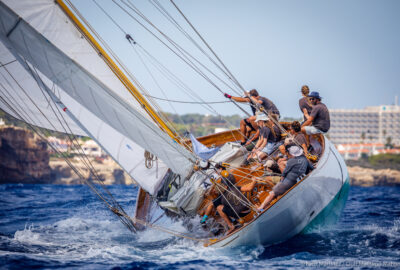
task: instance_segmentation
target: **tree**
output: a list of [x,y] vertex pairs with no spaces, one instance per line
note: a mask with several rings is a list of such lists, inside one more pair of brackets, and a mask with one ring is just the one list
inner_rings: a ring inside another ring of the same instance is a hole
[[389,148],[392,149],[393,148],[392,139],[390,136],[388,137],[386,137],[386,139],[385,148]]
[[364,131],[361,133],[361,141],[363,144],[366,137],[366,135]]

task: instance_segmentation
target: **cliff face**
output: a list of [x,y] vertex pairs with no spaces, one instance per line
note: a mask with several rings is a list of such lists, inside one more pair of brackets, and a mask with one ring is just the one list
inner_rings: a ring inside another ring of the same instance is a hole
[[47,146],[45,142],[31,132],[22,128],[12,127],[0,127],[0,183],[48,183],[51,179],[51,170],[49,164],[49,155],[47,151]]
[[357,167],[348,167],[348,171],[350,176],[350,184],[354,186],[400,186],[400,171],[397,170],[385,169],[378,170],[360,167],[356,166]]
[[[96,173],[103,182],[103,183],[107,185],[118,184],[132,184],[133,182],[129,176],[110,158],[102,160],[97,160],[89,158],[93,166]],[[50,162],[50,166],[52,169],[53,175],[53,179],[52,183],[57,184],[65,184],[69,185],[74,184],[84,184],[84,181],[78,177],[75,173],[63,159],[52,159]],[[74,165],[81,173],[86,180],[96,180],[87,167],[81,162],[76,160],[71,161]]]
[[[30,131],[22,128],[7,126],[5,127],[0,127],[0,183],[34,183],[57,184],[84,184],[84,181],[78,177],[65,161],[63,158],[52,158],[50,160],[46,142]],[[97,160],[91,157],[88,157],[96,172],[99,177],[106,185],[117,184],[133,184],[132,180],[110,157],[103,160]],[[71,158],[71,163],[82,173],[85,180],[91,180],[95,178],[79,159]]]

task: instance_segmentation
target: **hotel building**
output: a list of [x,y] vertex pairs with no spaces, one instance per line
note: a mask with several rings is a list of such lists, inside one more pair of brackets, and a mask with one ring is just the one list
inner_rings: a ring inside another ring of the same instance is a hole
[[363,109],[331,109],[330,112],[331,127],[329,131],[329,139],[335,144],[347,144],[370,143],[379,143],[384,144],[387,142],[387,138],[390,137],[393,144],[398,145],[400,144],[400,106],[396,105],[383,105],[381,106],[367,107]]

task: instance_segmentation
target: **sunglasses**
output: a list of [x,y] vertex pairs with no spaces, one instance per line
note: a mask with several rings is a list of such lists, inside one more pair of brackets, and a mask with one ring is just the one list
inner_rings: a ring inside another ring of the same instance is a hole
[[309,98],[310,101],[316,100],[316,98]]

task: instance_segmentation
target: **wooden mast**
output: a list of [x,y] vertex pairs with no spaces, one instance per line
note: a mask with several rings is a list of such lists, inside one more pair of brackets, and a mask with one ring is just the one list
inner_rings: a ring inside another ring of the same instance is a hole
[[88,41],[113,72],[119,79],[127,89],[149,115],[158,126],[163,130],[173,139],[177,142],[181,143],[176,133],[171,130],[166,123],[162,120],[158,114],[141,94],[138,90],[116,64],[112,59],[91,34],[84,26],[69,8],[62,0],[56,0],[56,2],[75,25],[86,38]]

